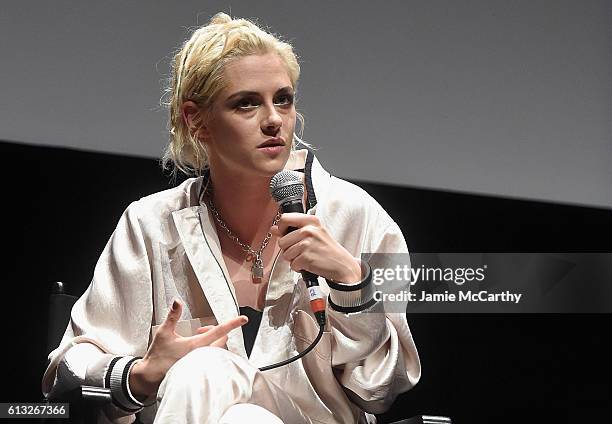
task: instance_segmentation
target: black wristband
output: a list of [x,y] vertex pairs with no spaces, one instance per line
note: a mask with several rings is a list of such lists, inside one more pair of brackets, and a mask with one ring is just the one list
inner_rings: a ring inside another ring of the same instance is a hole
[[141,410],[144,405],[131,396],[128,387],[129,370],[132,364],[137,360],[142,358],[129,356],[117,356],[110,361],[105,377],[105,386],[110,389],[112,401],[114,405],[123,410],[131,413],[135,413]]
[[346,313],[359,312],[369,308],[376,302],[373,299],[372,274],[370,265],[365,261],[360,261],[363,279],[357,283],[353,284],[341,284],[334,281],[326,280],[330,290],[328,300],[332,309],[336,311]]
[[360,312],[365,310],[373,306],[377,301],[373,298],[369,300],[369,301],[362,305],[345,307],[336,304],[328,297],[328,302],[330,307],[334,310],[338,312],[348,314],[346,313],[351,313]]
[[139,407],[145,406],[143,404],[133,397],[128,389],[128,385],[129,371],[133,363],[138,360],[143,358],[135,357],[129,361],[125,366],[122,375],[121,386],[123,395]]
[[326,279],[326,281],[329,287],[335,290],[346,292],[360,290],[364,288],[371,283],[372,279],[371,274],[371,268],[368,263],[364,261],[360,261],[362,272],[365,276],[361,280],[359,283],[351,284],[343,284],[336,282],[332,280]]
[[106,371],[104,381],[104,387],[106,388],[110,388],[110,381],[112,370],[119,359],[121,359],[121,356],[115,356],[110,362]]

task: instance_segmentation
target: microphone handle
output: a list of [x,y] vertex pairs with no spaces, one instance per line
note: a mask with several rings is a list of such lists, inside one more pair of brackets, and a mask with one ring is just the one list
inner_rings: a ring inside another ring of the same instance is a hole
[[[305,283],[309,295],[311,308],[321,328],[325,326],[325,302],[318,281],[318,277],[316,274],[303,270],[300,272]],[[281,209],[283,213],[304,213],[304,211],[301,199],[297,199],[292,201],[286,202],[281,205]],[[287,234],[298,229],[294,227],[288,227]]]

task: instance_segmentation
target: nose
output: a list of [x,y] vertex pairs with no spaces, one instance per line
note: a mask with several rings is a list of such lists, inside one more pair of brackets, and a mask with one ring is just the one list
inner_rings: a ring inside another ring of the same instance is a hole
[[276,109],[275,105],[271,105],[265,108],[265,115],[261,123],[261,128],[265,135],[275,136],[283,123],[282,118]]

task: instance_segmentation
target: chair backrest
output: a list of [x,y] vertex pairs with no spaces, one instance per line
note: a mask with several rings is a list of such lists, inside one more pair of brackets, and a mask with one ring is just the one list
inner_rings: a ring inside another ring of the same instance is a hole
[[78,298],[74,296],[66,294],[63,282],[53,282],[51,289],[51,293],[49,297],[48,322],[47,331],[47,354],[58,346],[66,329],[69,320],[72,307]]

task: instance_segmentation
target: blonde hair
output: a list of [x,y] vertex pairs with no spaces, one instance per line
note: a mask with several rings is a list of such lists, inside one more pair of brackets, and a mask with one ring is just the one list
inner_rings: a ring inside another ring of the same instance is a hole
[[[194,116],[193,123],[196,128],[200,127],[218,94],[225,86],[223,75],[224,66],[230,61],[239,57],[255,54],[276,53],[285,63],[292,86],[296,88],[300,72],[300,67],[292,46],[260,28],[251,21],[244,19],[233,19],[225,13],[218,13],[213,16],[208,24],[197,29],[174,56],[170,83],[166,90],[166,96],[168,100],[165,104],[169,109],[169,119],[168,126],[170,134],[170,140],[162,159],[164,169],[172,168],[174,174],[179,170],[188,175],[200,175],[208,165],[206,150],[183,119],[181,107],[185,101],[194,101],[201,111]],[[293,149],[296,141],[307,145],[298,136],[294,135]],[[303,131],[304,121],[302,115],[297,113]]]

